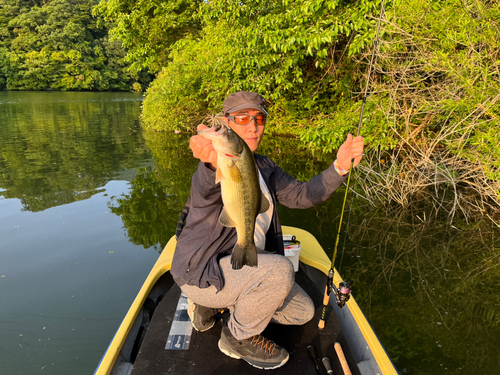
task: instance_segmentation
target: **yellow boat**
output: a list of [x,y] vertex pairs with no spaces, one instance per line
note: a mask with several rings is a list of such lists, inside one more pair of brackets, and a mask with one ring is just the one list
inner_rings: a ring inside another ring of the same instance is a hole
[[[262,372],[243,361],[231,358],[220,352],[217,346],[221,328],[218,324],[207,332],[193,331],[182,317],[182,294],[169,273],[176,245],[176,238],[172,237],[151,271],[102,358],[94,374],[104,375],[205,374],[250,374]],[[326,327],[321,331],[317,327],[322,310],[323,294],[331,262],[314,236],[299,228],[282,226],[283,233],[295,236],[301,245],[300,260],[300,269],[296,274],[296,281],[311,295],[316,307],[316,317],[305,326],[283,326],[271,323],[263,334],[288,350],[291,358],[283,367],[273,370],[273,374],[328,374],[321,360],[328,357],[335,374],[342,374],[343,369],[334,347],[336,342],[340,343],[350,370],[352,374],[367,375],[394,375],[398,373],[394,365],[353,297],[340,309],[331,297],[326,320]],[[342,280],[335,270],[334,284],[338,285]],[[308,349],[312,345],[317,359],[313,360]]]

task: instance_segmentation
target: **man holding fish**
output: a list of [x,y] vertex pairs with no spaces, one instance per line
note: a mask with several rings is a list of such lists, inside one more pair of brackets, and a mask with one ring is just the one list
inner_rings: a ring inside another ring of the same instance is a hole
[[202,331],[210,329],[215,323],[214,316],[219,309],[229,307],[231,314],[228,322],[223,326],[219,347],[222,352],[231,357],[244,360],[255,367],[263,369],[278,368],[287,362],[289,356],[286,350],[261,335],[269,322],[294,325],[301,325],[311,320],[314,314],[314,305],[311,299],[294,281],[294,271],[291,262],[285,257],[281,227],[276,206],[278,202],[290,208],[308,208],[325,202],[344,181],[354,159],[354,166],[359,164],[363,150],[363,138],[350,136],[339,149],[335,162],[327,170],[304,184],[286,173],[270,159],[255,153],[263,137],[268,114],[265,100],[260,94],[249,92],[237,92],[228,96],[223,104],[223,115],[215,117],[212,128],[198,125],[198,134],[191,138],[190,145],[194,156],[201,160],[192,178],[191,193],[179,225],[177,246],[172,265],[171,274],[189,300],[188,311],[195,329]]

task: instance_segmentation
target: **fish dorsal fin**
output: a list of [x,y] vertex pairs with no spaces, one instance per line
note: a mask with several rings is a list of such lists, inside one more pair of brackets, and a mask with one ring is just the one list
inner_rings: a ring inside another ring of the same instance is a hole
[[224,226],[227,227],[236,227],[236,225],[234,222],[227,213],[225,209],[224,208],[219,217],[219,223]]
[[270,205],[270,203],[266,196],[262,193],[261,194],[261,204],[259,213],[263,213],[267,211],[269,209]]
[[216,178],[215,182],[216,184],[223,180],[225,178],[222,172],[222,169],[221,168],[217,168],[216,171]]

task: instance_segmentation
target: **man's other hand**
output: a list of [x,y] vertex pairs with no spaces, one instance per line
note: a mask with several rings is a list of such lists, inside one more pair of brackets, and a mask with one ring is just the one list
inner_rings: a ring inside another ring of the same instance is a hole
[[338,151],[337,156],[337,163],[339,167],[346,171],[350,169],[351,164],[351,160],[354,159],[353,167],[357,166],[360,162],[362,157],[363,151],[363,137],[358,136],[353,139],[352,135],[348,134],[347,140],[341,145]]

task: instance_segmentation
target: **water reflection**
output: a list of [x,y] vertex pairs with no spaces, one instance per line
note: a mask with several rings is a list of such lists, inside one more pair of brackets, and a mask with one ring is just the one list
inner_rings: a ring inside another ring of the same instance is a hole
[[[140,159],[149,160],[149,152],[142,139],[138,130],[139,105],[129,105],[142,99],[139,94],[122,94],[118,97],[109,94],[81,93],[40,93],[0,92],[0,189],[0,197],[21,199],[24,210],[34,212],[88,198],[102,191],[101,188],[109,181],[120,177],[120,173],[134,167]],[[128,124],[129,129],[123,127],[124,123]]]
[[136,177],[137,169],[153,165],[150,153],[139,130],[140,94],[110,93],[0,92],[0,291],[4,303],[0,304],[0,352],[5,353],[0,364],[0,374],[30,374],[41,371],[56,375],[92,373],[156,259],[154,250],[145,251],[129,242],[123,234],[123,222],[120,216],[110,214],[108,205],[111,196],[119,196],[129,190],[129,181]]
[[118,197],[113,197],[108,205],[112,213],[121,216],[127,236],[134,245],[141,245],[145,248],[153,247],[160,253],[174,233],[179,216],[189,195],[189,189],[190,179],[196,168],[197,162],[193,157],[188,146],[190,137],[168,133],[145,132],[144,136],[148,147],[151,151],[155,162],[154,166],[140,169],[136,177],[132,179],[129,192]]

